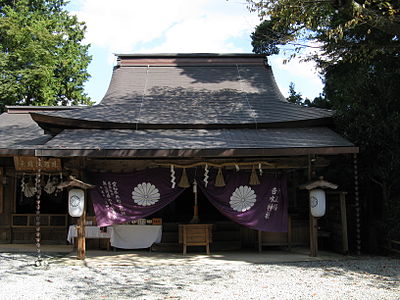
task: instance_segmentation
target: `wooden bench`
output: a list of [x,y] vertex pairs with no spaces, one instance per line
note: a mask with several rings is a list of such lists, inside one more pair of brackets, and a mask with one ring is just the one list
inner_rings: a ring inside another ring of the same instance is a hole
[[209,245],[212,241],[212,224],[180,224],[179,227],[179,243],[183,245],[183,254],[187,254],[187,246],[206,246],[206,253],[210,255],[210,249]]

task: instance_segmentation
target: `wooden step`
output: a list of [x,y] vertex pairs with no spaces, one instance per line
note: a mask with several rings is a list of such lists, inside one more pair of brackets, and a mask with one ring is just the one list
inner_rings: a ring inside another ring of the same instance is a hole
[[241,237],[240,235],[240,231],[213,231],[213,240],[216,241],[240,241]]
[[177,243],[156,243],[151,246],[151,251],[154,252],[168,252],[175,253],[182,252],[182,245],[176,242]]
[[163,232],[162,235],[162,243],[178,243],[179,238],[177,230],[176,232]]
[[[240,241],[221,241],[219,242],[214,242],[210,244],[211,252],[216,251],[228,251],[239,250],[243,247]],[[151,251],[156,252],[165,252],[178,253],[182,253],[182,244],[176,243],[157,243],[152,245]],[[205,246],[188,246],[188,253],[201,253],[205,252]]]

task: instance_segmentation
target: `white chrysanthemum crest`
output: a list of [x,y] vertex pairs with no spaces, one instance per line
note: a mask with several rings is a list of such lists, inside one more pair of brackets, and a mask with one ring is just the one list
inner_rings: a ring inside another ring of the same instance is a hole
[[145,182],[138,184],[134,189],[132,193],[132,198],[136,204],[143,206],[149,206],[154,204],[160,200],[160,194],[158,189],[152,184],[148,182]]
[[244,212],[248,210],[253,206],[256,201],[256,197],[257,197],[254,191],[251,187],[247,186],[239,186],[232,194],[230,198],[230,202],[229,202],[232,209],[239,212]]

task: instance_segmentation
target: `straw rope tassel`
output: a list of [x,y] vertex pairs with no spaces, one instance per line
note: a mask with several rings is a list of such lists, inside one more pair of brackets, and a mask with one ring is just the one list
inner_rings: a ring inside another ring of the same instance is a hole
[[213,184],[217,187],[224,187],[226,185],[224,179],[222,171],[222,168],[219,168],[218,171],[215,181],[215,184]]
[[256,172],[255,167],[253,166],[249,182],[250,185],[259,185],[260,183],[259,179]]
[[183,168],[181,178],[179,184],[178,182],[178,186],[182,188],[186,188],[190,187],[190,182],[189,184],[188,178],[186,172],[186,168]]

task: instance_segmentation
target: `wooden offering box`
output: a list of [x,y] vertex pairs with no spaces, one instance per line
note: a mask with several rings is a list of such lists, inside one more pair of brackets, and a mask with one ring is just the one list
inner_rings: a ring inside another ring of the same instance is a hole
[[152,225],[162,225],[162,218],[152,218]]
[[180,224],[179,227],[179,243],[183,243],[183,254],[187,254],[187,246],[206,246],[206,250],[207,254],[210,254],[210,250],[209,245],[212,241],[212,224]]

